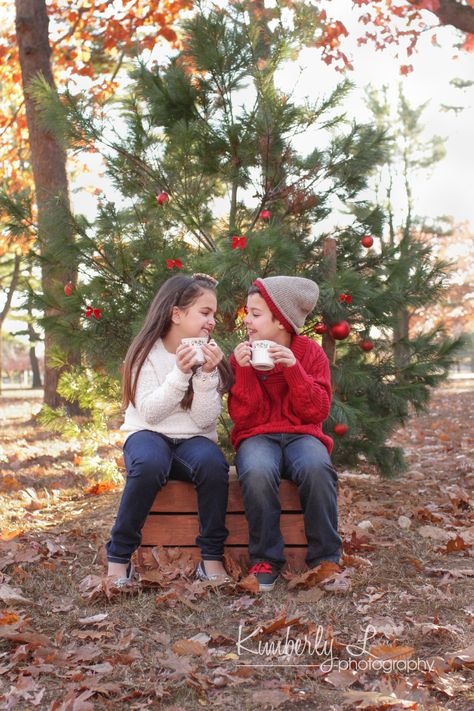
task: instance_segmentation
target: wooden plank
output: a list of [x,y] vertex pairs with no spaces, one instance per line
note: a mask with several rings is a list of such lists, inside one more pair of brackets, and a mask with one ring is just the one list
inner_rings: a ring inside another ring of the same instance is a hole
[[[176,545],[185,546],[194,544],[199,531],[197,516],[192,514],[156,514],[149,515],[142,530],[142,545]],[[280,518],[280,526],[286,545],[306,545],[303,517],[301,513],[283,513]],[[244,514],[228,514],[226,518],[226,525],[229,530],[229,535],[225,542],[229,545],[246,545],[248,541],[248,528],[246,519]]]
[[[150,512],[197,512],[197,499],[195,490],[193,484],[186,482],[171,480],[160,492],[155,499]],[[282,506],[282,510],[288,510],[301,511],[301,506],[296,485],[292,482],[287,480],[283,480],[280,485],[280,498]],[[231,479],[229,485],[228,512],[232,513],[244,511],[243,502],[239,482],[235,479]]]
[[[306,568],[305,562],[306,550],[306,546],[296,547],[285,547],[284,554],[287,561],[287,567],[296,571],[300,571]],[[246,546],[225,546],[225,554],[229,556],[243,567],[245,574],[245,569],[249,563],[248,556],[248,550]],[[151,553],[152,547],[143,546],[138,549],[137,554],[138,565],[146,567],[156,567],[156,562]],[[168,547],[183,553],[187,557],[191,557],[196,563],[201,559],[200,549],[195,546],[184,546],[179,548],[173,547]],[[180,567],[179,557],[175,564]]]

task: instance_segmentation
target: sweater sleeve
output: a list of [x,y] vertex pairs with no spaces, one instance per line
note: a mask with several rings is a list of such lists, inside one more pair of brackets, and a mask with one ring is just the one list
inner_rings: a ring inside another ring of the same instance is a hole
[[155,425],[170,415],[177,407],[187,390],[191,373],[185,374],[176,366],[169,372],[164,381],[160,385],[156,369],[148,358],[141,368],[138,378],[135,399],[135,407],[141,418],[151,425]]
[[305,368],[299,359],[294,366],[283,369],[283,373],[289,388],[291,405],[293,410],[303,421],[321,423],[325,421],[329,414],[331,402],[331,386],[329,362],[325,353],[322,348],[312,348],[308,356],[304,358]]
[[270,406],[269,401],[266,397],[257,376],[255,369],[250,366],[246,367],[239,366],[236,361],[235,357],[232,353],[230,360],[231,366],[234,373],[235,381],[229,393],[228,400],[228,406],[229,414],[235,425],[248,423],[250,416],[254,425],[262,424],[269,421],[270,417]]
[[221,398],[218,391],[219,381],[219,376],[217,370],[204,374],[200,368],[193,377],[193,384],[194,396],[189,414],[198,427],[207,430],[214,426],[221,410]]

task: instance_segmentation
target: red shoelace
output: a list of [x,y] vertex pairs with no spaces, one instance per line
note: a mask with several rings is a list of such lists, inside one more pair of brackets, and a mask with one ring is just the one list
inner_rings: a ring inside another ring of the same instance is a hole
[[262,562],[252,565],[248,572],[249,575],[253,574],[262,573],[267,573],[271,574],[272,572],[272,565],[268,563]]

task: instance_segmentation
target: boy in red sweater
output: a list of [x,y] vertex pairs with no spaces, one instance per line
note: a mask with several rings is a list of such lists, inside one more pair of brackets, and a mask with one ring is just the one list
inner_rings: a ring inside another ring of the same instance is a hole
[[[315,567],[323,561],[340,562],[341,540],[337,531],[337,475],[330,458],[333,442],[322,430],[322,424],[329,414],[331,398],[330,371],[328,360],[322,348],[308,337],[298,335],[308,314],[315,308],[320,289],[313,281],[300,277],[276,276],[256,280],[249,291],[245,323],[249,340],[239,344],[230,359],[236,380],[229,394],[229,412],[234,424],[231,434],[232,443],[237,452],[235,462],[243,497],[249,532],[250,574],[256,575],[261,591],[272,590],[285,561],[283,540],[279,524],[281,508],[279,497],[279,485],[282,477],[290,479],[297,484],[302,506],[308,547],[306,561],[309,567]],[[274,369],[263,372],[251,366],[252,342],[258,340],[270,340],[275,343],[268,350],[275,364]]]

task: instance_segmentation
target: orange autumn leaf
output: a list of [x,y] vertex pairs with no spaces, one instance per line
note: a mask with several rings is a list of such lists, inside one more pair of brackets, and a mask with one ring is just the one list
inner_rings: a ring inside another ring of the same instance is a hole
[[371,646],[368,651],[369,651],[370,655],[379,659],[391,660],[398,659],[408,659],[414,654],[415,650],[414,647],[393,645],[385,645],[384,644]]
[[108,491],[112,491],[117,489],[117,484],[112,482],[99,482],[92,485],[85,490],[86,495],[99,495]]
[[0,613],[0,626],[7,625],[12,625],[19,621],[19,616],[14,613],[7,611],[3,611],[5,612]]

